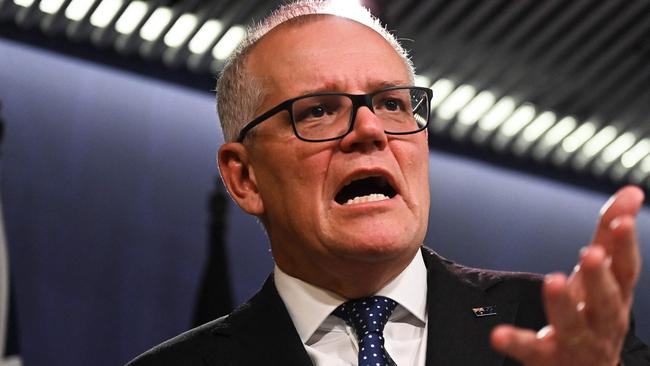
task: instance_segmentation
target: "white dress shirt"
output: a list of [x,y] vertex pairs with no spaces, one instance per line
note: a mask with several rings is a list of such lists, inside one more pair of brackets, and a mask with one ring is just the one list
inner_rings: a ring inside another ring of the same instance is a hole
[[[340,305],[348,300],[336,294],[293,277],[285,273],[276,265],[274,269],[274,281],[279,294],[285,304],[307,352],[315,366],[357,366],[358,344],[354,330],[341,319],[331,313]],[[427,274],[421,252],[419,251],[404,271],[375,294],[395,300],[398,304],[384,328],[385,349],[398,366],[425,366],[427,335]]]

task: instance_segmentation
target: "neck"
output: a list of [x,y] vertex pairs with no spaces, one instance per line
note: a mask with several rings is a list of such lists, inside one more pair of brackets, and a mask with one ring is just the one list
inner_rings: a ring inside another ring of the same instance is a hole
[[291,276],[302,280],[316,286],[335,293],[347,299],[355,299],[374,295],[399,275],[411,262],[419,249],[419,246],[413,250],[390,258],[386,258],[374,261],[360,260],[345,258],[338,258],[333,261],[319,261],[308,266],[296,266],[286,261],[281,261],[276,258],[276,263],[283,271]]

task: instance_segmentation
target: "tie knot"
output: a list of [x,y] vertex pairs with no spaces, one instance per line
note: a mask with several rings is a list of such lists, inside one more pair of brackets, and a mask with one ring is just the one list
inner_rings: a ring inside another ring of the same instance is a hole
[[373,296],[349,301],[336,308],[333,314],[345,320],[349,325],[355,329],[359,346],[358,361],[358,365],[363,366],[367,366],[371,365],[378,366],[396,365],[386,351],[384,347],[383,329],[396,306],[396,302],[389,298],[381,296]]
[[369,297],[351,300],[339,306],[333,313],[344,320],[356,330],[357,337],[361,338],[371,333],[376,333],[381,335],[386,324],[389,318],[396,306],[396,302],[389,298],[381,296],[372,296]]

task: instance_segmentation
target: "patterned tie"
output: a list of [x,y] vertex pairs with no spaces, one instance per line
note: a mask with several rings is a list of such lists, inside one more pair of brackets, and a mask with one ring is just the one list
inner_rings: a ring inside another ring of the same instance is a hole
[[347,324],[354,328],[357,336],[359,346],[358,363],[359,366],[381,366],[394,365],[394,362],[387,353],[384,347],[383,329],[388,319],[396,306],[396,302],[389,298],[381,296],[373,296],[349,301],[339,306],[333,313],[335,315],[345,320]]

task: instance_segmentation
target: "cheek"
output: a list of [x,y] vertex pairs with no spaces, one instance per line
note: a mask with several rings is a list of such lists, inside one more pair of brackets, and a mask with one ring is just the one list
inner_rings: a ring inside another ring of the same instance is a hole
[[[332,156],[332,152],[331,149],[322,149],[312,150],[303,149],[296,155],[292,165],[292,169],[294,173],[294,177],[302,184],[308,184],[314,188],[322,188],[327,176]],[[304,144],[310,144],[317,145],[317,143],[313,143],[301,142]],[[309,191],[309,187],[302,187]]]
[[[413,180],[413,183],[422,183],[422,181],[428,182],[428,175],[429,161],[428,148],[425,146],[405,146],[401,147],[398,147],[396,153],[403,157],[400,162],[403,171],[406,179]],[[416,185],[411,188],[416,188]]]
[[[328,151],[309,149],[309,143],[299,141],[299,147],[288,144],[281,147],[274,153],[267,154],[265,167],[267,167],[265,174],[269,179],[271,187],[265,187],[270,191],[276,192],[276,198],[283,200],[279,205],[292,205],[298,202],[301,207],[306,207],[308,203],[315,204],[321,196],[328,171],[330,159],[332,154]],[[277,192],[281,192],[279,198]]]
[[404,144],[393,150],[397,156],[402,157],[398,162],[405,180],[407,184],[409,193],[408,196],[409,203],[413,209],[419,212],[424,216],[428,216],[429,198],[429,160],[429,153],[427,145],[413,144]]

